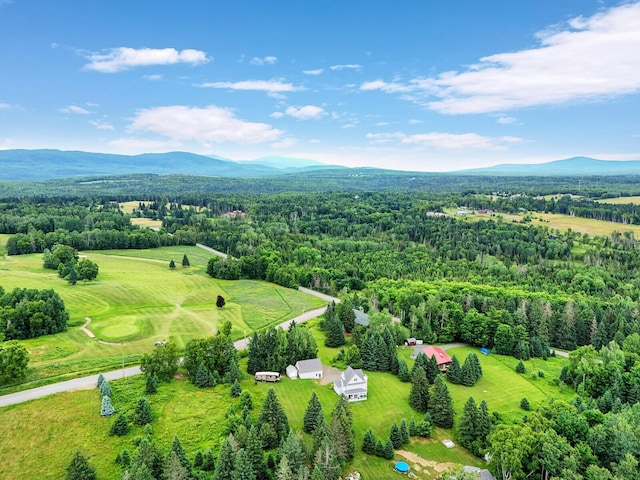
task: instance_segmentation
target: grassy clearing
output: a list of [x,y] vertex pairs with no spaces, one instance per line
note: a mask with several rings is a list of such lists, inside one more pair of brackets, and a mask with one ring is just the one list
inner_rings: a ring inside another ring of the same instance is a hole
[[[80,448],[89,456],[102,480],[120,479],[119,470],[112,462],[122,447],[134,451],[133,440],[142,428],[133,426],[132,431],[124,438],[107,436],[110,420],[99,417],[99,399],[95,390],[55,395],[39,400],[0,409],[0,438],[13,438],[11,443],[0,449],[0,478],[40,478],[44,480],[60,478],[75,449]],[[213,448],[217,452],[225,422],[225,411],[238,401],[230,398],[228,386],[219,386],[210,390],[197,390],[186,380],[175,380],[169,384],[162,384],[157,395],[149,397],[154,415],[153,436],[160,447],[167,450],[175,434],[179,436],[190,457],[199,449]],[[521,415],[518,405],[521,398],[526,395],[534,407],[551,397],[568,398],[571,392],[555,386],[552,381],[566,359],[534,360],[525,363],[530,373],[544,366],[545,378],[531,378],[530,374],[518,375],[513,369],[516,362],[513,358],[491,355],[480,358],[484,373],[483,379],[473,388],[450,385],[458,421],[463,404],[471,394],[479,401],[485,397],[491,412],[500,411],[507,420]],[[355,459],[349,471],[358,470],[367,478],[385,480],[398,478],[392,469],[393,462],[365,455],[360,450],[364,433],[370,426],[377,436],[386,439],[392,423],[420,415],[412,411],[407,402],[410,386],[389,373],[369,372],[369,400],[352,404],[357,451]],[[312,391],[316,391],[327,419],[338,398],[330,385],[323,386],[318,381],[284,379],[277,384],[257,383],[247,374],[241,386],[252,393],[255,407],[253,414],[256,418],[268,388],[274,387],[287,414],[292,430],[302,430],[304,412]],[[414,439],[403,449],[428,463],[422,466],[396,452],[395,460],[408,460],[419,479],[429,480],[437,478],[438,472],[452,464],[467,464],[480,466],[484,463],[459,446],[449,450],[442,443],[443,438],[455,439],[454,430],[434,429],[432,439]],[[117,410],[132,416],[136,402],[144,390],[144,380],[141,376],[128,379],[110,382],[114,392],[112,399]],[[335,355],[335,349],[324,349],[322,332],[313,331],[319,339],[320,356],[324,359]],[[450,350],[463,360],[473,348],[463,347]],[[399,354],[404,358],[411,354],[409,348],[401,348]],[[246,358],[241,361],[241,370],[246,370]],[[311,443],[311,437],[304,434],[306,441]],[[43,461],[49,466],[42,470]]]
[[620,197],[612,198],[597,200],[598,203],[617,204],[632,204],[636,205],[640,204],[640,196],[630,196],[626,197]]
[[[308,310],[326,304],[320,299],[297,291],[258,281],[219,281],[206,275],[205,269],[210,253],[195,247],[179,246],[151,250],[91,252],[82,253],[100,266],[100,275],[96,281],[70,286],[53,271],[43,269],[41,254],[0,258],[0,283],[6,291],[15,288],[53,288],[61,295],[70,314],[69,331],[49,337],[24,341],[32,357],[30,375],[22,388],[29,388],[46,377],[72,376],[77,372],[86,373],[107,368],[122,361],[123,356],[134,363],[138,356],[150,350],[155,341],[171,340],[182,346],[192,338],[209,336],[228,320],[232,323],[232,337],[240,338],[258,328],[278,324]],[[106,345],[88,337],[78,328],[91,318],[89,328],[100,340],[120,344]],[[219,309],[214,305],[218,294],[226,299],[225,308]],[[183,254],[188,255],[191,267],[180,267]],[[172,257],[178,266],[172,271],[168,266]],[[1,392],[8,393],[7,386]]]

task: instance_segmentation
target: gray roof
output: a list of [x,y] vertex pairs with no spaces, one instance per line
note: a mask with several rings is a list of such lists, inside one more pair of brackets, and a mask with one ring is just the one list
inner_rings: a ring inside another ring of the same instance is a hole
[[343,380],[345,384],[348,384],[352,380],[355,375],[357,375],[364,380],[365,376],[362,369],[354,369],[350,366],[348,366],[344,373],[342,375]]
[[357,309],[354,309],[355,316],[355,320],[354,320],[356,324],[364,326],[368,326],[370,322],[368,314],[367,314],[361,310]]
[[323,370],[323,366],[319,358],[315,358],[313,359],[303,360],[296,362],[296,367],[299,373],[308,373],[315,372]]
[[496,478],[491,474],[489,470],[485,469],[481,469],[477,467],[471,466],[464,466],[465,473],[466,472],[472,472],[476,473],[479,480],[496,480]]

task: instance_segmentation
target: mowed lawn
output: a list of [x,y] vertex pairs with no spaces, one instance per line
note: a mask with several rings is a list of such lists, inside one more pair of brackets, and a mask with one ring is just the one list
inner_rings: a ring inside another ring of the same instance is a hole
[[[141,427],[134,427],[126,437],[109,437],[107,433],[111,420],[99,417],[100,402],[96,390],[60,394],[30,402],[0,409],[0,438],[12,438],[0,451],[0,478],[40,478],[44,480],[60,478],[76,448],[81,448],[96,468],[101,480],[114,480],[122,478],[113,460],[122,447],[134,451],[133,439],[141,433]],[[149,397],[154,415],[153,438],[165,452],[177,433],[190,458],[200,449],[212,448],[217,452],[225,425],[225,412],[239,401],[229,397],[229,386],[218,386],[213,389],[198,390],[187,379],[180,379],[160,386],[159,394]],[[519,407],[519,400],[526,395],[534,408],[551,398],[567,399],[571,397],[570,389],[556,386],[554,380],[566,359],[557,358],[524,362],[529,372],[520,376],[513,370],[518,360],[497,355],[479,356],[485,375],[475,387],[465,387],[448,384],[454,403],[457,425],[465,402],[470,395],[478,402],[485,398],[491,412],[498,412],[508,421],[525,414]],[[392,480],[398,477],[393,471],[393,462],[362,454],[361,447],[364,434],[369,427],[385,442],[393,423],[422,417],[407,405],[410,386],[389,373],[368,372],[369,400],[351,404],[356,442],[356,456],[349,471],[358,470],[368,479]],[[291,380],[286,378],[276,383],[257,383],[246,373],[241,387],[251,392],[255,407],[252,415],[257,418],[268,389],[273,387],[288,416],[293,431],[302,431],[304,413],[313,390],[319,396],[327,421],[337,400],[331,385],[324,385],[314,380]],[[483,466],[483,462],[458,446],[448,450],[442,443],[443,438],[455,440],[455,429],[445,430],[436,428],[429,439],[414,438],[402,449],[409,454],[396,453],[394,460],[408,460],[418,479],[429,480],[436,479],[440,471],[455,464]],[[117,411],[132,415],[137,401],[144,389],[143,376],[110,382],[114,393],[112,399]],[[319,342],[321,359],[330,358],[337,350],[324,348],[322,332],[313,331]],[[476,348],[462,347],[449,350],[462,360]],[[399,354],[402,358],[408,358],[409,348],[401,348]],[[246,371],[247,358],[241,360],[241,370]],[[537,376],[539,368],[545,371],[544,379]],[[311,437],[304,434],[305,440],[311,444]],[[423,466],[412,460],[416,455]]]
[[[303,312],[327,304],[322,300],[298,291],[259,281],[219,281],[206,275],[206,264],[211,254],[199,248],[182,246],[145,250],[80,252],[99,265],[100,273],[97,280],[71,286],[57,276],[57,272],[43,269],[41,254],[6,257],[0,260],[0,284],[7,291],[17,287],[24,288],[53,289],[61,295],[70,314],[69,331],[49,337],[24,341],[31,354],[31,371],[28,381],[118,367],[120,362],[133,363],[138,356],[151,350],[156,341],[170,340],[183,347],[189,339],[213,335],[226,320],[232,323],[232,336],[237,339],[250,334],[256,329],[278,324]],[[88,337],[80,328],[90,318],[88,329],[104,344]],[[227,302],[222,310],[216,307],[216,297],[221,294]],[[191,266],[183,268],[181,264],[184,253],[188,256]],[[168,267],[172,258],[177,266],[173,271]]]

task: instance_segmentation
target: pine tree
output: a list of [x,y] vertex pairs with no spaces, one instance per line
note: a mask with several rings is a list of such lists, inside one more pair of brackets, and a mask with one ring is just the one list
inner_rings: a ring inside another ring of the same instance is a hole
[[106,380],[103,374],[101,373],[100,373],[97,379],[97,388],[101,388],[100,387],[105,380]]
[[531,409],[530,404],[527,398],[525,397],[524,396],[520,402],[520,408],[526,411],[528,411]]
[[368,329],[364,336],[360,349],[363,366],[365,370],[373,371],[377,370],[377,358],[379,354],[378,349],[378,342],[372,330]]
[[417,411],[423,413],[427,411],[429,407],[430,401],[429,386],[424,371],[421,366],[415,370],[412,380],[413,381],[409,397],[409,405]]
[[265,480],[267,477],[266,464],[265,466],[262,444],[259,434],[258,428],[256,425],[252,425],[249,430],[246,442],[245,449],[248,457],[251,462],[255,476],[257,480]]
[[398,372],[398,377],[400,381],[406,383],[410,381],[411,377],[405,360],[401,360],[399,361]]
[[182,260],[182,267],[189,267],[190,265],[189,259],[188,258],[186,254],[184,254]]
[[381,439],[378,438],[376,441],[375,454],[378,457],[384,458],[384,445],[381,440]]
[[171,259],[169,264],[169,268],[173,270],[173,269],[177,268],[176,267],[175,263],[173,259]]
[[313,433],[318,423],[318,416],[323,415],[322,406],[317,395],[313,390],[306,410],[305,411],[303,422],[303,428],[306,433]]
[[462,369],[458,359],[457,359],[456,355],[453,355],[451,364],[447,370],[446,375],[447,380],[454,384],[462,384]]
[[230,390],[230,396],[233,398],[237,398],[241,396],[242,390],[241,386],[238,380],[235,380]]
[[71,461],[67,467],[67,471],[66,480],[97,480],[97,476],[94,468],[90,466],[87,459],[80,451],[76,451]]
[[406,419],[402,418],[400,425],[400,432],[402,441],[402,445],[409,444],[410,440],[409,428],[408,428]]
[[101,416],[109,416],[113,415],[114,412],[115,414],[115,410],[112,404],[111,405],[110,397],[106,395],[102,397],[101,411],[100,412]]
[[275,391],[272,386],[268,391],[264,402],[258,424],[271,423],[272,427],[276,434],[278,443],[284,438],[285,438],[289,431],[289,424],[287,416],[278,399]]
[[398,449],[401,448],[402,444],[402,437],[400,431],[400,429],[396,423],[394,422],[391,427],[389,438],[391,441],[394,449]]
[[236,455],[233,477],[233,480],[255,480],[256,478],[251,461],[248,456],[244,449],[240,449]]
[[140,398],[137,403],[135,413],[134,424],[142,426],[151,423],[153,418],[150,404],[146,398]]
[[473,386],[477,380],[473,368],[474,368],[472,364],[466,361],[465,362],[462,367],[461,372],[460,383],[465,386]]
[[99,388],[100,396],[103,397],[105,396],[110,397],[112,396],[112,391],[109,382],[105,379],[101,384]]
[[146,378],[145,393],[150,395],[153,394],[157,393],[157,390],[159,382],[157,375],[153,374],[149,375],[146,375]]
[[306,449],[300,433],[294,434],[291,430],[278,449],[278,459],[286,458],[289,466],[294,477],[299,474],[306,461]]
[[278,465],[277,469],[275,473],[275,478],[278,480],[294,480],[295,477],[289,465],[288,460],[286,456],[282,456]]
[[195,386],[199,388],[209,388],[214,386],[214,378],[211,372],[204,363],[205,362],[200,362],[196,370],[195,377],[191,380]]
[[454,415],[452,399],[447,386],[441,376],[436,378],[436,379],[430,393],[430,401],[428,411],[430,414],[434,424],[442,428],[451,428],[453,425],[453,419]]
[[429,359],[424,352],[420,352],[416,357],[413,367],[411,371],[411,377],[413,377],[417,368],[421,367],[425,373],[426,371],[427,373],[428,367]]
[[233,480],[233,476],[235,460],[235,453],[234,448],[228,437],[221,444],[219,455],[216,461],[213,477],[213,480]]
[[344,326],[336,314],[332,319],[327,320],[325,323],[326,338],[325,339],[325,346],[330,347],[338,347],[343,345],[346,343]]
[[383,448],[383,458],[389,460],[393,459],[394,455],[394,448],[391,439],[387,439],[387,440]]
[[321,473],[324,480],[336,480],[339,478],[341,469],[340,463],[338,457],[333,449],[330,441],[327,437],[322,443],[315,455],[314,460],[315,465],[313,469],[318,468]]
[[164,475],[163,479],[170,480],[188,480],[191,478],[188,471],[182,464],[178,456],[174,451],[170,451],[165,462]]
[[336,306],[336,311],[338,316],[340,320],[343,325],[344,329],[347,333],[351,333],[355,326],[355,321],[356,315],[354,311],[354,307],[353,302],[349,299],[345,299]]
[[352,460],[355,454],[355,445],[353,427],[352,428],[353,420],[349,404],[345,397],[341,396],[338,400],[331,414],[331,421],[329,427],[329,436],[339,461],[344,462],[348,462]]
[[223,296],[219,295],[218,295],[216,300],[216,304],[217,308],[222,308],[225,306],[226,302]]
[[115,421],[112,424],[109,431],[109,435],[114,436],[114,435],[118,436],[122,436],[126,435],[129,431],[129,425],[127,419],[125,415],[121,413],[117,417]]
[[206,449],[203,455],[202,470],[205,471],[212,471],[215,467],[215,461],[213,453],[211,449]]
[[515,369],[516,372],[521,374],[526,373],[526,369],[522,361],[523,360],[520,360],[517,365]]
[[427,367],[425,370],[425,372],[427,379],[430,384],[434,384],[436,379],[440,376],[441,373],[435,356],[430,356],[427,362]]
[[261,344],[261,339],[258,333],[255,331],[248,345],[248,357],[247,372],[252,375],[259,371],[261,371],[264,369],[262,364],[264,356],[262,351]]
[[469,397],[463,408],[463,414],[457,429],[457,434],[456,432],[458,443],[469,450],[472,444],[476,440],[478,433],[478,409],[473,397]]
[[198,450],[194,458],[193,464],[195,468],[200,468],[202,467],[204,458],[202,450]]
[[363,452],[370,455],[375,455],[376,439],[371,429],[369,427],[364,436],[362,448]]
[[409,435],[412,436],[416,436],[417,434],[417,428],[415,420],[413,416],[412,416],[410,420],[409,427]]
[[182,465],[190,476],[192,472],[192,465],[190,461],[187,456],[186,452],[183,447],[178,436],[179,435],[175,435],[171,447],[171,452],[175,453],[179,460]]

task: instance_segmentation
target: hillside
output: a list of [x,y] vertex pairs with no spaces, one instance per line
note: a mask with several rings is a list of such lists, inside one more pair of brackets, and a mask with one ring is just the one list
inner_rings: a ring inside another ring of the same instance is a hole
[[640,175],[640,160],[624,161],[600,160],[587,157],[574,157],[567,159],[559,160],[538,164],[503,164],[485,168],[469,169],[455,172],[461,174],[477,174],[501,176],[580,176],[597,175],[601,176],[616,175]]

